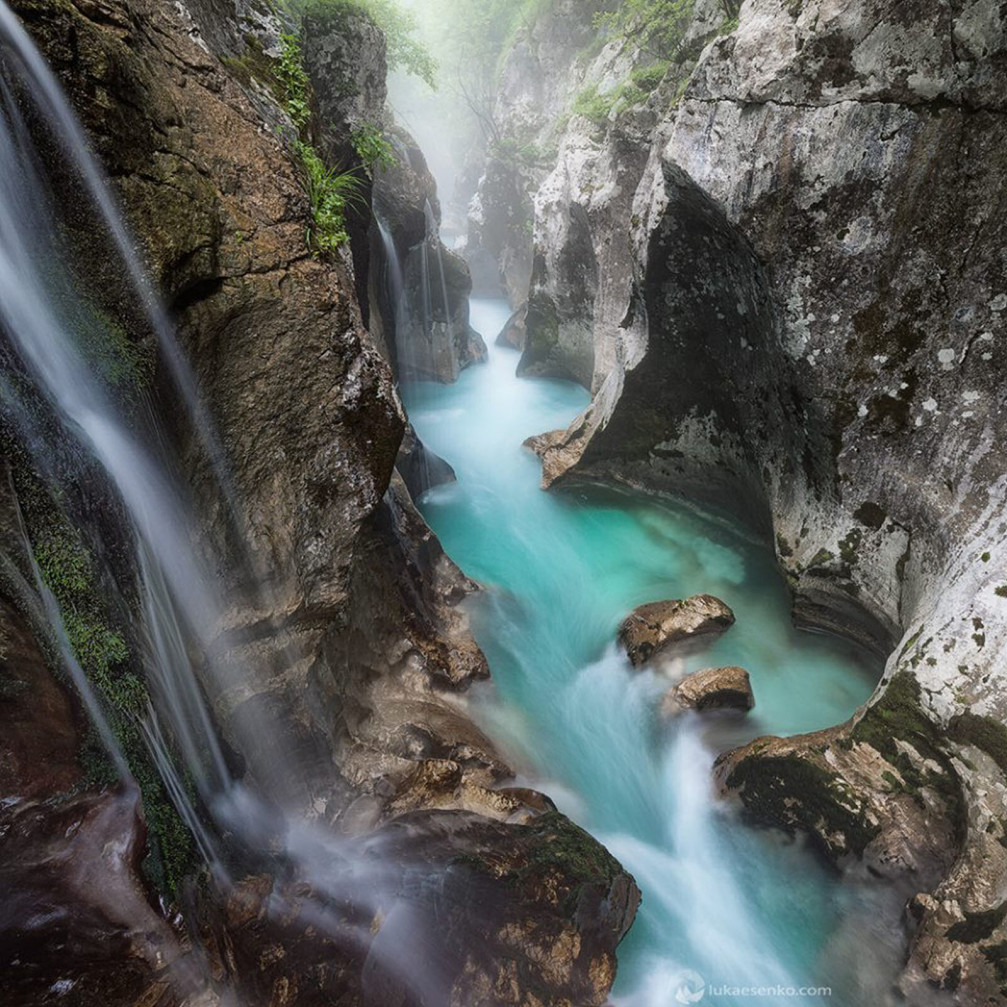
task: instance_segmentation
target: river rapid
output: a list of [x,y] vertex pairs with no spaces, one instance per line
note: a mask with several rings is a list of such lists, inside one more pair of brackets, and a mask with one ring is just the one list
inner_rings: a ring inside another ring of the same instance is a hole
[[[429,491],[419,505],[452,559],[488,589],[472,603],[473,628],[492,666],[493,684],[473,698],[475,715],[530,784],[548,793],[562,810],[604,842],[634,875],[644,895],[640,913],[622,947],[614,1002],[625,1007],[659,1007],[702,1000],[719,1004],[876,1003],[899,961],[902,938],[893,899],[836,878],[801,842],[748,827],[713,793],[710,770],[717,753],[762,734],[795,734],[840,723],[869,697],[882,668],[837,638],[794,629],[787,590],[770,549],[729,518],[683,503],[602,489],[547,494],[540,489],[540,461],[521,445],[527,436],[566,426],[589,402],[585,390],[569,382],[515,378],[518,352],[491,344],[510,313],[505,301],[472,300],[472,323],[491,345],[488,364],[469,368],[454,385],[414,383],[402,390],[410,417],[423,441],[456,469],[458,481]],[[639,603],[711,592],[732,606],[738,621],[726,634],[653,670],[635,671],[613,642],[619,622]],[[757,706],[747,717],[686,715],[666,724],[659,715],[661,699],[674,680],[701,667],[739,665],[749,670]],[[745,987],[768,987],[755,998]]]

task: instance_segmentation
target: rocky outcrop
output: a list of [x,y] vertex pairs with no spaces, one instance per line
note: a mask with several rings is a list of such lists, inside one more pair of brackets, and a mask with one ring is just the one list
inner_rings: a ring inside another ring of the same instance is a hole
[[508,320],[495,339],[495,345],[521,350],[524,348],[526,337],[525,315],[527,306],[523,304]]
[[712,595],[699,595],[687,599],[656,602],[639,606],[620,624],[617,640],[625,650],[634,667],[639,667],[653,659],[658,658],[675,645],[703,636],[723,632],[734,624],[734,615],[728,606]]
[[[965,1002],[1005,996],[1001,891],[1007,873],[999,845],[1004,768],[1001,745],[1007,702],[999,667],[1005,640],[1004,492],[1002,350],[1007,301],[1003,278],[1007,44],[1003,10],[991,0],[958,0],[943,7],[864,0],[853,5],[748,0],[723,35],[708,41],[687,84],[644,143],[646,161],[628,208],[606,222],[597,209],[617,197],[599,187],[583,149],[598,163],[620,147],[624,116],[614,108],[595,135],[575,119],[561,145],[555,186],[536,197],[537,261],[556,263],[530,291],[595,304],[589,320],[545,330],[566,361],[594,359],[593,405],[569,430],[537,439],[547,483],[602,478],[672,492],[699,492],[732,506],[773,539],[795,591],[795,617],[802,623],[845,633],[889,657],[886,673],[869,708],[833,736],[787,741],[784,750],[760,742],[732,757],[728,774],[753,812],[775,807],[777,822],[795,821],[775,798],[802,791],[800,819],[833,852],[880,858],[923,894],[912,902],[915,933],[904,983],[909,993],[926,983],[951,989]],[[608,292],[560,267],[574,218],[586,203],[591,245],[599,261],[631,231],[617,264],[598,271],[618,279]]]
[[497,291],[486,289],[488,297],[502,289],[514,307],[525,303],[534,267],[533,234],[534,192],[552,166],[563,123],[587,70],[586,52],[594,45],[597,36],[592,24],[593,15],[607,5],[597,0],[585,3],[561,0],[541,7],[540,16],[517,25],[515,38],[501,65],[497,100],[491,114],[492,129],[482,173],[468,211],[468,233],[465,255],[477,262],[484,257],[496,262],[500,279]]
[[[614,948],[625,932],[640,899],[633,881],[591,838],[553,811],[527,825],[509,827],[458,811],[405,814],[384,829],[355,843],[354,860],[371,866],[349,885],[372,886],[366,914],[317,919],[306,887],[258,876],[241,884],[216,921],[217,945],[233,950],[218,963],[249,1002],[266,1002],[276,988],[295,989],[304,1002],[332,1001],[374,1007],[427,1004],[604,1005],[614,974]],[[270,901],[285,906],[281,922],[267,912]],[[268,954],[268,948],[290,948],[288,955]],[[588,917],[596,922],[587,931],[577,921]],[[433,876],[441,880],[435,888],[421,881]]]
[[370,242],[382,270],[371,292],[387,351],[399,380],[433,380],[449,383],[455,381],[462,369],[487,359],[487,349],[481,336],[469,325],[469,296],[473,288],[469,269],[461,257],[444,246],[440,236],[440,208],[435,181],[415,140],[398,126],[389,132],[392,140],[390,163],[377,166],[374,195],[375,221]]
[[[511,982],[515,1002],[603,1001],[614,974],[612,950],[635,911],[632,881],[606,861],[603,849],[579,831],[575,856],[543,865],[536,858],[556,837],[514,822],[521,802],[491,796],[510,771],[467,717],[460,692],[488,672],[459,603],[475,588],[443,553],[394,470],[406,425],[389,368],[363,322],[350,250],[320,253],[305,243],[314,222],[273,62],[281,27],[267,4],[243,4],[240,27],[229,4],[203,0],[168,6],[154,0],[43,4],[22,0],[14,4],[64,83],[121,200],[154,284],[165,296],[226,455],[231,484],[222,492],[204,442],[170,382],[163,359],[131,394],[160,413],[201,520],[193,530],[194,546],[209,555],[227,607],[217,647],[222,675],[204,674],[200,683],[222,737],[230,772],[292,816],[310,819],[326,835],[359,835],[417,807],[466,811],[485,859],[526,857],[528,887],[495,917],[466,917],[463,937],[495,949],[536,919],[563,946],[492,981]],[[109,898],[130,912],[150,896],[137,871],[144,840],[134,793],[127,816],[119,796],[91,788],[74,804],[58,792],[72,777],[31,780],[20,781],[54,803],[58,812],[28,804],[15,809],[25,843],[4,865],[61,864],[74,849],[88,870],[115,854],[117,872],[104,893],[91,873],[81,885],[47,881],[46,898],[65,896],[66,918],[110,935],[104,916],[127,937],[98,941],[96,954],[71,955],[77,936],[44,969],[4,970],[0,991],[6,1000],[30,981],[34,992],[66,979],[78,1004],[169,1003],[181,998],[124,917],[110,915]],[[151,337],[128,300],[113,260],[94,254],[82,260],[80,280],[105,293],[127,343],[150,351]],[[356,990],[346,1003],[393,1003],[370,991],[353,948],[326,946],[318,959]],[[235,878],[274,859],[281,831],[264,838],[226,836]],[[309,1003],[314,978],[292,969],[260,990],[263,1002]],[[98,538],[122,513],[98,482],[87,486]],[[218,903],[201,891],[191,935],[207,938]],[[422,851],[449,864],[456,832],[442,828]],[[186,943],[150,906],[138,929]],[[450,982],[475,981],[494,964],[461,960]],[[131,570],[115,595],[125,609],[137,604]],[[273,940],[256,963],[264,970],[288,953]],[[54,695],[45,712],[65,724],[64,711]],[[121,984],[104,980],[128,954]],[[317,122],[309,134],[324,153],[326,141]],[[117,571],[128,549],[107,549]],[[39,531],[32,511],[25,518],[33,542]],[[42,682],[27,656],[23,676]],[[585,872],[585,856],[604,865]],[[85,223],[70,213],[71,230]],[[574,828],[559,818],[553,830]]]
[[687,709],[701,711],[719,709],[726,709],[747,712],[754,708],[755,702],[748,672],[742,667],[727,667],[703,669],[688,676],[671,689],[662,702],[661,712],[666,717]]

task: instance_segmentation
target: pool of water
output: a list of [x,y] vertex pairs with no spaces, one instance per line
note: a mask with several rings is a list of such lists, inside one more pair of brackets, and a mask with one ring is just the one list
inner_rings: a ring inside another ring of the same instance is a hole
[[[527,436],[567,425],[588,402],[587,392],[570,382],[516,379],[517,352],[492,345],[488,364],[467,370],[455,385],[414,384],[403,391],[408,412],[422,440],[455,467],[458,482],[426,493],[420,508],[454,560],[488,589],[473,604],[473,627],[492,667],[493,685],[475,700],[477,715],[528,781],[551,795],[561,809],[602,840],[634,875],[644,895],[639,917],[621,949],[615,1002],[630,1007],[657,1007],[695,1001],[704,982],[706,1003],[863,1003],[865,976],[897,963],[897,929],[864,892],[838,882],[802,845],[745,826],[712,794],[710,768],[717,753],[763,733],[793,734],[844,721],[869,696],[882,669],[837,639],[793,629],[787,591],[770,551],[730,520],[686,505],[612,491],[545,493],[539,488],[540,463],[522,444]],[[657,670],[634,671],[613,642],[619,622],[640,603],[709,592],[729,603],[738,621],[725,635]],[[658,713],[662,696],[676,677],[701,667],[738,664],[750,671],[757,707],[745,720],[689,716],[665,724]],[[832,998],[773,995],[755,1000],[719,988],[751,986],[831,986]],[[503,301],[472,301],[473,324],[491,342],[510,314]],[[882,928],[873,944],[878,968],[868,970],[867,927]]]

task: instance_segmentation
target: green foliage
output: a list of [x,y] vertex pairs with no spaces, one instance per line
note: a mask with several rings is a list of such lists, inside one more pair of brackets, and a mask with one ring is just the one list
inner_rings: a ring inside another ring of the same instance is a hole
[[643,50],[666,60],[676,60],[681,54],[682,44],[693,14],[695,0],[625,0],[613,10],[601,12],[595,15],[595,24],[601,30],[635,43]]
[[354,131],[351,136],[351,141],[355,151],[370,175],[378,168],[391,166],[395,160],[391,145],[378,124],[365,122]]
[[274,72],[283,94],[286,111],[299,132],[303,133],[309,124],[310,118],[309,81],[303,65],[303,56],[299,40],[295,35],[283,35],[282,40],[282,51]]
[[631,83],[644,92],[649,93],[657,88],[668,72],[671,64],[667,61],[664,60],[634,69],[631,74]]
[[615,92],[603,95],[599,93],[597,84],[591,84],[582,89],[574,99],[572,110],[574,114],[585,117],[596,124],[600,124],[607,120],[615,102]]
[[352,171],[341,173],[326,167],[314,146],[299,141],[296,148],[301,160],[305,175],[305,183],[314,222],[307,235],[308,245],[317,253],[331,253],[350,239],[346,229],[346,210],[353,205],[365,205],[363,193],[363,180]]
[[[362,197],[363,181],[353,172],[339,172],[326,166],[317,149],[307,138],[311,115],[309,81],[303,65],[303,53],[297,36],[287,35],[283,38],[283,49],[276,71],[276,77],[281,87],[285,109],[299,132],[294,148],[301,165],[304,183],[311,210],[312,222],[306,233],[307,246],[317,254],[331,254],[350,239],[346,229],[346,209]],[[362,159],[369,168],[391,156],[390,149],[377,127],[366,124],[353,135],[353,143]]]

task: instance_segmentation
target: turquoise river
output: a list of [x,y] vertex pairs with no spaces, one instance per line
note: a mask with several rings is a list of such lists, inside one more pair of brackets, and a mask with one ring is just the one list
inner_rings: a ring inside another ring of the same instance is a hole
[[[882,669],[836,639],[793,629],[788,592],[770,550],[732,521],[684,504],[612,491],[542,492],[539,460],[521,445],[527,436],[566,426],[588,402],[586,391],[570,382],[516,379],[517,352],[491,345],[488,364],[469,368],[453,386],[418,383],[403,389],[408,411],[423,441],[455,467],[458,482],[428,491],[420,507],[452,558],[487,589],[472,605],[474,631],[492,666],[492,684],[472,697],[475,714],[528,783],[549,794],[561,809],[604,842],[634,875],[644,895],[638,919],[622,946],[614,1002],[621,1007],[673,1007],[676,1003],[748,1004],[875,1004],[892,977],[884,965],[899,959],[898,918],[881,894],[836,879],[802,843],[747,826],[712,790],[711,765],[717,753],[759,735],[800,733],[840,723],[868,698]],[[634,672],[613,642],[618,623],[641,602],[712,592],[732,606],[738,621],[726,634],[659,671]],[[659,715],[661,698],[676,677],[701,667],[741,665],[750,671],[757,706],[746,719],[682,717],[665,724]],[[490,344],[510,313],[503,301],[473,300],[472,322]],[[744,987],[771,987],[755,999]]]

